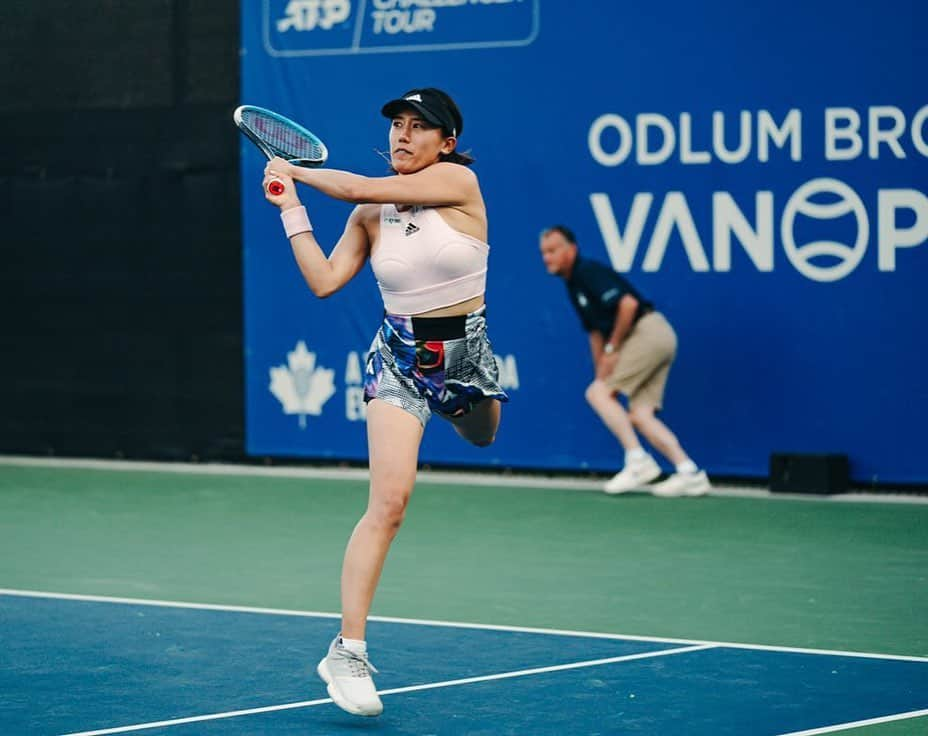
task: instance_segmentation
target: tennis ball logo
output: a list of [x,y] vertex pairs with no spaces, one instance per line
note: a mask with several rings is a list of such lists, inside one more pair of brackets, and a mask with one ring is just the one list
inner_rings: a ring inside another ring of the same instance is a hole
[[[797,270],[810,279],[821,282],[831,282],[845,277],[855,269],[864,255],[869,238],[869,222],[865,206],[856,192],[843,182],[830,178],[819,178],[808,182],[796,190],[786,205],[781,222],[781,237],[786,255]],[[856,220],[857,234],[855,242],[851,245],[831,240],[819,240],[797,245],[795,238],[796,217],[800,214],[816,220],[831,220],[853,214]],[[824,204],[813,202],[812,198],[827,193],[839,200]],[[838,262],[824,265],[813,263],[812,259],[823,256],[830,257]]]

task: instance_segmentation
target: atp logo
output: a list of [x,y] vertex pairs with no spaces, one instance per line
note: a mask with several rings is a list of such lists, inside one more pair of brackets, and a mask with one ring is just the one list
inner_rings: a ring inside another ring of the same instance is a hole
[[331,30],[335,25],[345,22],[351,14],[351,0],[291,0],[287,3],[284,13],[284,17],[277,20],[277,31],[283,33],[291,30],[302,31],[311,31],[317,28],[324,30]]
[[295,350],[288,353],[288,365],[270,368],[270,391],[281,403],[286,414],[299,414],[299,428],[306,429],[306,415],[317,416],[321,415],[323,406],[335,393],[334,378],[334,370],[317,366],[315,353],[308,351],[305,342],[301,340],[297,344]]

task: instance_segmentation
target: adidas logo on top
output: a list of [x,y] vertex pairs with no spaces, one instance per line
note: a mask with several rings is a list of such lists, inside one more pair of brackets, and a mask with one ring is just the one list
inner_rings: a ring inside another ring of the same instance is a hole
[[419,231],[420,228],[413,222],[409,222],[405,229],[405,236],[409,236]]

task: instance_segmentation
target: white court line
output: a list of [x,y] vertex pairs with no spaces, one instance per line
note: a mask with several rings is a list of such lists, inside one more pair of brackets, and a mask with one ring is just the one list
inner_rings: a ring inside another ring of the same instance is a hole
[[[707,646],[695,646],[607,658],[500,673],[377,691],[382,696],[443,688],[562,671],[679,654],[712,648]],[[213,720],[273,711],[313,706],[332,702],[331,698],[309,701],[205,715],[98,730],[70,733],[62,736],[97,736],[134,731],[157,727],[170,726],[202,721]]]
[[778,736],[815,736],[819,734],[831,733],[848,729],[919,717],[924,716],[928,716],[928,709],[913,711],[875,718],[845,723],[782,734]]
[[[267,467],[242,464],[206,463],[178,463],[168,462],[29,457],[25,456],[0,456],[0,466],[14,466],[171,473],[228,476],[255,476],[264,477],[367,481],[369,477],[368,469],[356,468],[281,466]],[[454,471],[420,470],[417,475],[419,482],[447,485],[487,486],[589,491],[601,491],[604,479],[524,474],[501,474]],[[732,485],[712,486],[711,496],[821,502],[895,503],[923,505],[928,504],[928,494],[881,492],[851,492],[833,495],[772,493],[766,488]]]
[[[928,663],[928,657],[851,651],[804,648],[757,644],[644,636],[582,631],[434,620],[379,616],[369,616],[368,621],[441,627],[593,638],[675,644],[716,648],[725,648],[844,657],[879,659]],[[229,605],[157,600],[0,588],[0,595],[146,606],[287,616],[340,619],[341,615],[336,613]]]
[[101,736],[108,734],[123,733],[161,727],[166,727],[210,720],[215,720],[292,709],[304,708],[332,702],[330,698],[322,699],[247,709],[153,722],[89,731],[76,732],[62,735],[66,736]]

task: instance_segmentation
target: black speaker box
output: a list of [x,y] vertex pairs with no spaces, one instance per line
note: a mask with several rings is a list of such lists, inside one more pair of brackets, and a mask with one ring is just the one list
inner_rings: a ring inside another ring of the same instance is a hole
[[849,481],[849,461],[847,456],[842,454],[813,454],[773,453],[770,457],[770,488],[772,492],[793,493],[833,494],[846,492]]

